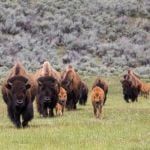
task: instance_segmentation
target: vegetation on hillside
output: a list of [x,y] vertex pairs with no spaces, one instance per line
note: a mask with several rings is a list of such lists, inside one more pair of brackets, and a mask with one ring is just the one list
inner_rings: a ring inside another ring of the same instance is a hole
[[[150,75],[150,0],[93,0],[95,1],[87,0],[38,0],[29,0],[25,1],[17,0],[2,0],[0,3],[0,67],[0,73],[10,68],[16,59],[20,59],[29,70],[35,70],[40,67],[44,60],[49,60],[53,66],[59,69],[65,64],[70,63],[83,73],[100,74],[120,73],[130,67],[137,68],[137,72],[144,75]],[[3,76],[4,72],[0,74]]]

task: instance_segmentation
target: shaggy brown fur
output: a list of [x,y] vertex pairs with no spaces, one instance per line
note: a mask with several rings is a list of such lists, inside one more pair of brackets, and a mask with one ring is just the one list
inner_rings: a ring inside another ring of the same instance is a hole
[[[4,101],[7,105],[8,115],[11,120],[15,125],[18,128],[22,127],[21,126],[25,127],[28,126],[28,121],[30,121],[33,117],[33,102],[35,97],[36,91],[35,85],[31,75],[30,75],[20,63],[17,63],[11,70],[9,75],[6,78],[2,86],[2,93]],[[19,117],[22,116],[23,122],[22,120],[22,124]]]
[[107,82],[98,77],[95,81],[93,85],[92,89],[97,86],[103,89],[103,90],[105,94],[104,101],[104,105],[107,99],[108,87],[108,86]]
[[4,86],[6,85],[8,80],[13,77],[16,76],[22,76],[28,79],[28,82],[31,86],[30,91],[31,89],[32,96],[31,94],[32,98],[31,97],[32,101],[34,101],[36,93],[36,83],[34,79],[34,76],[30,73],[27,72],[23,65],[19,62],[17,62],[10,71],[9,75],[6,77],[3,83],[2,88],[2,92],[7,93],[9,90]]
[[63,73],[62,78],[61,85],[67,92],[67,100],[66,107],[69,109],[67,110],[76,109],[76,105],[79,99],[80,90],[81,80],[77,72],[75,72],[75,71],[72,67],[68,67],[68,69],[66,69]]
[[62,116],[64,112],[65,104],[66,106],[67,97],[67,93],[65,89],[61,87],[60,86],[59,99],[56,106],[56,114]]
[[104,101],[105,95],[105,94],[102,88],[101,88],[97,86],[93,88],[91,94],[91,99],[93,107],[94,114],[96,118],[97,118],[101,117],[102,109]]
[[145,98],[149,98],[148,97],[150,94],[150,84],[144,83],[142,83],[141,90],[141,95],[145,97]]
[[61,78],[61,74],[52,67],[48,61],[45,61],[42,66],[42,68],[38,70],[35,74],[35,79],[37,79],[44,76],[50,76],[54,78],[59,82],[60,82]]
[[128,70],[128,73],[124,75],[124,79],[122,80],[121,80],[123,91],[124,98],[126,102],[130,102],[129,101],[130,98],[132,102],[137,101],[138,101],[138,95],[139,95],[142,84],[142,82],[138,76],[134,73],[132,72],[134,71]]

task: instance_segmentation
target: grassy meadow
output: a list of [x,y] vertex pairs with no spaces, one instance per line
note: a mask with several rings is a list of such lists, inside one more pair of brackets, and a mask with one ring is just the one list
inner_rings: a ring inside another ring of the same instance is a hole
[[[93,111],[89,96],[88,102],[86,106],[78,106],[78,109],[75,111],[65,111],[64,116],[62,117],[47,118],[47,119],[40,117],[35,108],[35,115],[33,120],[29,123],[30,127],[25,129],[16,129],[7,117],[6,106],[0,97],[0,149],[3,150],[68,150],[131,150],[150,150],[150,99],[145,99],[139,96],[139,102],[132,103],[128,104],[124,102],[122,95],[122,91],[119,77],[112,77],[108,79],[109,87],[109,95],[103,110],[103,118],[102,120],[94,118]],[[86,80],[88,84],[90,89],[95,77],[91,77],[89,76]]]

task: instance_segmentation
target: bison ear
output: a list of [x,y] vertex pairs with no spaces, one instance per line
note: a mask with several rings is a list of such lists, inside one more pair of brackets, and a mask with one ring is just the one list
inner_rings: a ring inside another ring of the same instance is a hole
[[28,89],[32,86],[31,85],[27,83],[26,85],[26,89]]
[[10,90],[12,87],[12,83],[8,82],[5,86],[6,88]]

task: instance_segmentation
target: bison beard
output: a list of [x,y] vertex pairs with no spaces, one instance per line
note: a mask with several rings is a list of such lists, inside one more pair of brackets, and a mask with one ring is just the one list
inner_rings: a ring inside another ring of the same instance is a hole
[[[4,88],[3,86],[2,92],[4,101],[7,105],[8,115],[11,120],[15,125],[18,128],[22,127],[21,126],[25,127],[28,126],[28,122],[33,118],[33,106],[31,98],[30,89],[31,85],[29,84],[28,83],[28,79],[22,76],[15,76],[11,78],[7,81],[7,83]],[[22,114],[22,122],[21,124],[20,118]],[[7,93],[6,91],[7,89]]]
[[40,77],[38,80],[38,85],[37,102],[38,111],[43,117],[47,117],[49,115],[51,117],[55,116],[54,115],[53,110],[55,107],[58,101],[58,95],[60,90],[60,86],[57,80],[52,77],[46,76],[44,77]]

